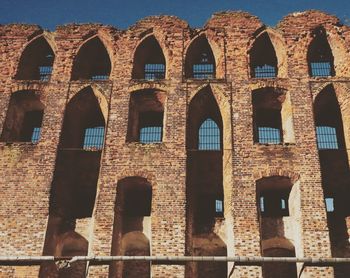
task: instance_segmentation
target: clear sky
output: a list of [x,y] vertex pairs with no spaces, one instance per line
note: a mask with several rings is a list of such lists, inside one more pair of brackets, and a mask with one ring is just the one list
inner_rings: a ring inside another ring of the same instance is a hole
[[316,9],[328,12],[337,16],[343,21],[348,20],[346,24],[350,24],[350,0],[0,0],[0,24],[15,23],[26,23],[39,24],[44,28],[54,30],[56,25],[75,22],[80,23],[93,22],[113,25],[119,28],[124,29],[133,24],[138,20],[149,15],[158,15],[162,14],[175,15],[185,20],[193,27],[200,27],[209,19],[214,12],[226,10],[243,10],[257,16],[267,25],[273,26],[286,15],[291,12],[302,11],[310,9]]

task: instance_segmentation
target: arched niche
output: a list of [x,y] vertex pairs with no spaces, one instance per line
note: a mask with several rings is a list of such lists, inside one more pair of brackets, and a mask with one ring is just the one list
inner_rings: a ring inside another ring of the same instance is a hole
[[[103,146],[105,129],[104,131],[106,113],[101,109],[100,102],[93,89],[90,86],[83,89],[76,94],[74,96],[67,105],[65,112],[60,142],[60,148],[69,148],[92,149],[101,150]],[[100,98],[104,98],[103,96],[99,96]]]
[[42,35],[40,37],[32,41],[27,45],[22,54],[19,63],[15,79],[20,80],[32,80],[49,81],[52,71],[55,55],[51,47],[47,41]]
[[164,55],[162,50],[157,40],[154,35],[150,35],[141,42],[137,47],[134,55],[133,64],[132,78],[135,79],[156,80],[160,79],[164,79],[166,75],[166,63]]
[[[123,178],[117,182],[117,191],[114,214],[113,236],[112,241],[111,255],[140,256],[149,256],[150,252],[151,224],[152,200],[152,186],[146,178],[135,176]],[[110,264],[109,277],[150,277],[150,262],[114,262]]]
[[309,77],[327,77],[335,75],[334,64],[334,57],[328,41],[326,31],[323,27],[319,27],[314,30],[311,35],[313,38],[308,48],[307,57],[309,72]]
[[83,44],[80,48],[73,62],[72,74],[71,75],[71,80],[108,80],[111,72],[111,61],[108,53],[105,46],[101,40],[97,35]]
[[278,76],[278,62],[275,50],[269,35],[266,31],[258,37],[254,42],[249,54],[250,54],[250,67],[251,77],[258,78],[274,78]]
[[212,79],[216,77],[216,64],[214,55],[210,45],[205,35],[201,35],[194,39],[191,43],[187,50],[185,58],[185,78],[202,79]]
[[4,142],[29,142],[36,143],[39,141],[40,137],[42,122],[44,110],[44,104],[40,101],[40,97],[36,92],[28,90],[23,90],[15,92],[11,95],[6,117],[3,128],[0,140]]

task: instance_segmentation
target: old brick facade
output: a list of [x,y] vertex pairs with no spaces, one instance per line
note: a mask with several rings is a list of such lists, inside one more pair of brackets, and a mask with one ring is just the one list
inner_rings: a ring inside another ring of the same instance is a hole
[[[0,26],[0,167],[1,171],[0,186],[0,255],[175,255],[339,257],[350,256],[348,236],[350,225],[348,148],[350,141],[350,27],[342,25],[337,18],[318,11],[289,14],[274,28],[267,27],[256,17],[244,12],[215,13],[202,29],[191,29],[185,21],[172,16],[147,17],[126,30],[95,24],[75,24],[60,26],[53,32],[44,31],[38,26],[17,24]],[[0,267],[0,277],[83,277],[86,268],[88,277],[151,277],[184,277],[295,277],[302,267],[281,265],[245,266],[219,263],[176,265],[137,263],[116,263],[109,266],[76,264],[71,269],[58,270],[55,265]],[[213,150],[199,148],[200,126],[209,117],[219,129],[219,143]],[[326,267],[306,266],[300,277],[350,277],[347,267]],[[87,127],[105,127],[104,149],[83,147],[82,138]],[[316,127],[324,126],[336,131],[337,145],[318,149]],[[153,124],[162,127],[161,138],[158,143],[139,143],[141,127]],[[277,142],[262,142],[258,130],[272,122],[270,130],[279,131]],[[313,74],[312,63],[327,65],[330,74]],[[156,75],[146,76],[145,65],[164,65]],[[40,139],[34,143],[30,132],[39,125],[41,129]],[[195,64],[211,64],[207,72],[196,72]],[[273,72],[264,77],[255,69],[267,66]],[[223,212],[214,210],[216,201],[223,202]],[[38,72],[51,65],[53,74]],[[335,206],[326,211],[325,198]]]

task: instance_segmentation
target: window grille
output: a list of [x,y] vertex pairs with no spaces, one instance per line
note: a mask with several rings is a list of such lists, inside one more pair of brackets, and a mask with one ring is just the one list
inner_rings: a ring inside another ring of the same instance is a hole
[[260,66],[256,66],[254,69],[254,77],[257,78],[275,78],[276,76],[276,68],[273,66],[265,64],[266,65]]
[[84,143],[83,144],[83,149],[88,150],[101,150],[103,147],[104,138],[104,134],[105,128],[102,126],[98,127],[88,128],[85,129]]
[[325,197],[326,211],[329,212],[334,212],[334,198],[330,197],[326,198]]
[[146,143],[144,144],[151,143],[157,143],[162,141],[162,126],[149,126],[145,127],[142,127],[140,130],[140,143]]
[[201,150],[219,150],[221,149],[220,130],[217,124],[212,119],[208,118],[202,124],[199,129],[199,138],[198,149]]
[[281,142],[281,132],[279,128],[265,127],[258,127],[258,142],[262,144],[280,144]]
[[96,81],[101,81],[108,80],[109,78],[109,76],[107,75],[93,75],[91,78],[91,80]]
[[338,149],[338,143],[336,131],[336,128],[328,126],[318,126],[316,127],[317,141],[318,149]]
[[31,142],[34,143],[38,143],[39,139],[40,141],[41,131],[41,127],[34,127],[33,130],[31,138]]
[[164,79],[165,77],[165,65],[163,64],[145,64],[145,70],[144,68],[145,76],[144,78],[147,80],[153,80]]
[[332,76],[332,67],[333,69],[331,62],[312,62],[310,63],[311,71],[311,76],[314,77],[325,77]]
[[260,202],[259,206],[260,204],[260,210],[261,212],[265,212],[264,199],[264,198],[262,195],[259,200]]
[[223,201],[221,200],[217,200],[219,199],[215,200],[215,210],[216,214],[222,214],[223,212]]
[[40,78],[41,81],[49,81],[51,77],[52,70],[52,66],[39,66],[39,70]]
[[198,79],[210,79],[214,78],[214,65],[212,64],[194,64],[193,67],[193,78]]

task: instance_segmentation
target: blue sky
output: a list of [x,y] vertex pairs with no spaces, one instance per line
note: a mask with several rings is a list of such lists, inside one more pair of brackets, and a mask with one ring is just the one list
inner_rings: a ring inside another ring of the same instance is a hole
[[309,9],[318,9],[338,16],[341,20],[350,19],[350,0],[123,0],[18,0],[0,0],[0,24],[15,23],[27,23],[38,24],[45,28],[53,30],[56,25],[75,22],[80,23],[95,22],[113,25],[119,28],[124,29],[133,24],[138,20],[146,16],[164,14],[175,15],[187,21],[193,27],[201,27],[214,12],[225,10],[242,10],[247,11],[257,16],[267,25],[273,26],[286,15],[291,12],[308,10]]

